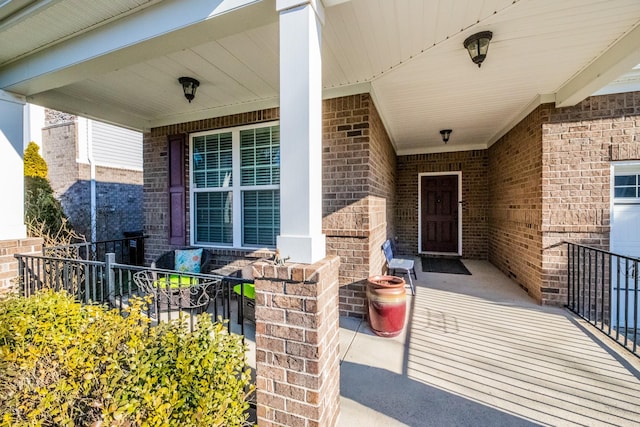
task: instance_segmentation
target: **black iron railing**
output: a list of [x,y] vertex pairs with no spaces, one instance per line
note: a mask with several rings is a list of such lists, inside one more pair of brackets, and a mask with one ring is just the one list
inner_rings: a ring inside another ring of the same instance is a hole
[[135,265],[144,265],[144,242],[147,236],[140,234],[134,234],[130,237],[126,237],[121,239],[115,239],[92,242],[83,242],[61,246],[43,247],[43,256],[66,258],[76,258],[84,260],[99,261],[103,261],[108,253],[114,254],[117,263]]
[[[184,314],[189,314],[189,324],[192,329],[194,325],[195,314],[206,312],[212,315],[215,321],[219,316],[230,320],[233,286],[239,279],[219,275],[186,273],[117,263],[115,254],[107,253],[104,261],[21,254],[15,255],[19,263],[18,277],[20,293],[24,296],[30,296],[43,289],[63,290],[73,295],[81,302],[87,304],[107,304],[111,307],[123,310],[129,306],[130,299],[135,296],[151,296],[151,303],[147,309],[153,325],[160,321],[175,319]],[[147,272],[152,279],[149,287],[142,289],[139,272]],[[244,334],[244,322],[239,318],[241,334]],[[197,294],[198,290],[204,290],[207,295]],[[231,333],[231,322],[228,322],[228,328]],[[197,295],[195,301],[192,295]]]
[[640,259],[625,256],[598,249],[572,243],[568,243],[568,257],[567,261],[568,275],[568,295],[567,308],[575,313],[599,329],[638,357],[638,341],[640,334],[638,330],[640,313],[638,287],[639,283],[638,270],[640,263]]

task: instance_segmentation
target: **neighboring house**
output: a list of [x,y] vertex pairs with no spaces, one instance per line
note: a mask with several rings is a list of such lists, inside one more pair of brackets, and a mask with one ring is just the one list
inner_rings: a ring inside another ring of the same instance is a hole
[[121,239],[125,231],[141,231],[143,227],[142,198],[142,137],[141,133],[49,109],[46,109],[44,127],[42,127],[42,154],[48,165],[48,176],[56,197],[61,201],[63,208],[75,230],[90,241]]

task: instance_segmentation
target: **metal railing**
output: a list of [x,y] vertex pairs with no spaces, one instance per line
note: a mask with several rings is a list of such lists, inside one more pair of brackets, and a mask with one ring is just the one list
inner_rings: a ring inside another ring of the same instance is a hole
[[[159,291],[161,287],[168,288],[179,297],[165,300],[161,307],[155,292],[147,311],[153,325],[160,321],[175,319],[188,313],[190,329],[194,328],[195,314],[205,311],[216,319],[220,316],[226,319],[231,319],[231,303],[233,292],[233,285],[238,282],[238,278],[207,274],[194,274],[116,263],[116,254],[107,253],[104,261],[55,257],[51,256],[19,254],[15,255],[18,261],[18,282],[21,295],[28,297],[42,290],[66,291],[85,304],[104,304],[122,311],[128,308],[130,299],[135,296],[143,297],[149,294],[149,290],[140,289],[134,278],[134,274],[147,269],[154,277],[153,286]],[[194,285],[214,282],[215,287],[207,288],[206,308],[195,311],[188,297],[181,296],[188,295]],[[244,335],[244,320],[239,317],[241,334]],[[231,333],[231,320],[226,326]]]
[[640,259],[629,257],[590,247],[567,242],[568,299],[567,308],[606,334],[635,355],[640,357],[638,350],[640,308],[639,303],[639,273]]
[[104,260],[107,254],[111,253],[115,254],[115,259],[117,263],[134,265],[143,265],[144,261],[144,240],[148,237],[143,235],[135,235],[130,237],[92,242],[83,242],[60,246],[43,247],[43,256],[66,258],[75,258],[94,261]]

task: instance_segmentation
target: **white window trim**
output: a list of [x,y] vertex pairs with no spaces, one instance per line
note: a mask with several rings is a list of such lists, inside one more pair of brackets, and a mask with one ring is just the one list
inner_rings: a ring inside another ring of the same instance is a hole
[[611,164],[611,194],[610,192],[611,200],[611,218],[613,218],[613,205],[630,204],[640,204],[640,196],[635,198],[623,198],[615,197],[615,180],[616,176],[633,175],[640,175],[640,162],[636,161],[623,161],[621,162],[615,162]]
[[[193,246],[230,249],[246,249],[250,250],[263,249],[275,249],[275,245],[271,247],[242,246],[242,241],[242,191],[261,190],[279,190],[281,185],[240,186],[240,132],[245,130],[276,126],[280,124],[279,121],[271,121],[229,128],[214,129],[206,131],[189,134],[189,196],[190,244]],[[232,133],[232,173],[234,185],[231,187],[232,197],[233,227],[232,231],[233,235],[233,243],[230,245],[214,244],[205,242],[197,242],[195,238],[195,193],[200,192],[208,192],[212,189],[195,189],[193,183],[194,178],[193,155],[193,140],[197,137],[207,135],[219,134],[222,133]]]

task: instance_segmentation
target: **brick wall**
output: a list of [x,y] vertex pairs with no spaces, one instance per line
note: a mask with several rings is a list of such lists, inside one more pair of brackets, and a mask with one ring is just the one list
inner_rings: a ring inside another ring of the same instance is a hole
[[546,304],[562,304],[566,302],[566,249],[565,245],[555,246],[559,242],[568,241],[608,250],[610,245],[610,217],[611,161],[621,161],[640,160],[639,142],[640,138],[640,92],[589,97],[576,106],[558,109],[548,105],[540,107],[548,112],[548,121],[543,128],[544,165],[543,178],[543,220],[544,242],[543,272],[541,286],[542,302]]
[[323,230],[327,237],[327,253],[341,256],[340,285],[340,303],[341,315],[361,317],[365,314],[365,295],[366,277],[382,273],[384,259],[380,248],[383,241],[394,233],[395,176],[396,158],[392,145],[373,102],[368,94],[326,100],[323,105]]
[[487,259],[488,219],[488,155],[486,150],[475,150],[471,151],[398,156],[397,173],[397,200],[396,209],[397,250],[398,254],[413,255],[418,254],[418,229],[419,223],[418,200],[418,175],[422,173],[437,172],[462,172],[462,243],[462,257],[472,259]]
[[256,278],[256,358],[257,410],[259,426],[335,426],[339,413],[340,403],[338,295],[338,284],[339,258],[330,256],[313,265],[291,265],[276,267],[269,263],[255,263],[252,275]]
[[489,260],[533,296],[539,299],[539,289],[535,284],[539,283],[541,275],[542,251],[542,209],[542,124],[546,116],[538,109],[517,125],[489,149],[489,186],[490,202],[489,225]]
[[0,241],[0,295],[17,290],[15,280],[18,273],[18,262],[14,255],[20,253],[42,253],[42,239],[38,238],[27,238],[25,239]]
[[[279,119],[279,108],[264,110],[165,126],[152,129],[143,135],[144,183],[143,207],[144,213],[144,225],[145,233],[150,236],[145,242],[145,262],[149,263],[164,253],[174,248],[169,243],[168,186],[168,136],[172,135],[193,133],[198,132],[272,121]],[[189,203],[189,191],[188,144],[185,144],[185,172],[186,220],[187,244],[190,240]]]
[[637,112],[640,107],[640,92],[591,97],[573,107],[555,108],[550,104],[543,104],[489,149],[491,194],[490,237],[490,261],[515,280],[542,304],[560,305],[566,303],[566,246],[561,242],[568,241],[608,250],[610,242],[610,217],[611,161],[640,160],[640,125]]
[[[327,237],[327,255],[340,255],[341,261],[340,274],[342,314],[360,316],[364,315],[364,281],[370,274],[380,274],[384,262],[380,247],[385,238],[394,234],[395,177],[396,157],[381,120],[369,95],[362,94],[323,101],[323,231]],[[173,125],[154,129],[144,135],[144,202],[145,232],[151,236],[146,242],[146,257],[149,262],[172,248],[168,242],[169,223],[168,218],[167,178],[168,174],[167,136],[278,120],[279,116],[278,108],[260,111]],[[188,178],[188,161],[184,172]]]

